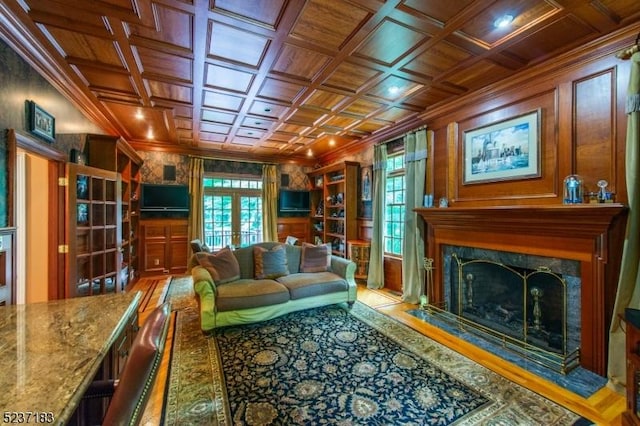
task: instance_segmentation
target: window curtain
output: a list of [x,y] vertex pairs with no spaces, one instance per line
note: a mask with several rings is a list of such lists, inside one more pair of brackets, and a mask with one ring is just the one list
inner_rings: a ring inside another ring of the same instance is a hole
[[424,222],[413,209],[421,206],[424,194],[427,151],[427,132],[425,128],[415,132],[409,133],[404,137],[405,159],[405,232],[403,240],[402,278],[403,282],[403,301],[410,303],[418,303],[420,297],[424,292],[424,270],[423,266],[424,250]]
[[621,268],[609,339],[608,377],[610,386],[622,393],[622,387],[626,382],[625,329],[621,324],[618,314],[624,314],[625,307],[640,308],[640,268],[639,264],[640,254],[640,194],[639,167],[640,155],[639,151],[640,139],[640,53],[634,53],[631,58],[631,69],[626,110],[628,115],[626,145],[626,181],[629,204],[629,213],[623,251]]
[[386,176],[387,148],[386,144],[381,144],[374,147],[373,182],[372,206],[373,210],[373,225],[367,283],[367,288],[378,289],[384,287],[384,243],[383,238],[384,234],[385,214],[385,198]]
[[277,234],[277,169],[275,165],[263,165],[262,170],[262,214],[263,236],[263,241],[278,241]]
[[204,190],[203,184],[204,170],[204,160],[201,158],[191,158],[189,166],[189,180],[190,206],[190,211],[188,228],[189,240],[199,239],[204,242],[203,200]]

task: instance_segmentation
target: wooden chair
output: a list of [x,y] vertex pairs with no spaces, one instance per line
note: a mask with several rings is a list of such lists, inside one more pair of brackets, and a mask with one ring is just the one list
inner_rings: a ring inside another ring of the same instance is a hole
[[163,354],[167,335],[171,310],[169,302],[165,302],[150,314],[134,338],[126,363],[118,380],[96,381],[91,384],[84,398],[91,398],[112,396],[102,422],[103,425],[138,425],[140,421],[151,392]]

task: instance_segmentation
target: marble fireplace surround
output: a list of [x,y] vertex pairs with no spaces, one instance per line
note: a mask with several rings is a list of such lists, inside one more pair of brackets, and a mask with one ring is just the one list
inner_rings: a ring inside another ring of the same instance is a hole
[[444,276],[442,266],[446,246],[460,246],[580,261],[581,289],[581,337],[580,366],[602,376],[606,376],[608,339],[608,332],[614,305],[628,209],[623,204],[603,204],[475,207],[419,208],[414,210],[425,220],[425,257],[434,259],[433,284],[429,290],[429,299],[436,304],[445,302]]

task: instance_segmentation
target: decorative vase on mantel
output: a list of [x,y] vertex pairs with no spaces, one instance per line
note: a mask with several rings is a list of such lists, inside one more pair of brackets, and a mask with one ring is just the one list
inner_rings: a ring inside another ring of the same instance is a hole
[[579,204],[583,202],[583,181],[581,177],[577,174],[573,174],[568,176],[564,179],[563,198],[563,204]]

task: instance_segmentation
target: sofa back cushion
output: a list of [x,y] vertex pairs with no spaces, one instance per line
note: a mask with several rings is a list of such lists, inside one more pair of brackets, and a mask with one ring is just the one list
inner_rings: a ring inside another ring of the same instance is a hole
[[300,265],[300,272],[325,272],[330,270],[331,260],[331,244],[312,245],[306,242],[302,244],[302,251]]
[[273,279],[284,276],[289,274],[289,272],[285,246],[280,244],[268,249],[258,246],[254,246],[254,273],[256,279],[263,279],[268,278]]
[[240,279],[240,267],[238,262],[232,251],[228,248],[224,248],[214,253],[200,252],[195,254],[201,266],[203,266],[210,274],[216,284],[222,284]]

